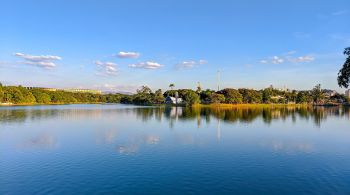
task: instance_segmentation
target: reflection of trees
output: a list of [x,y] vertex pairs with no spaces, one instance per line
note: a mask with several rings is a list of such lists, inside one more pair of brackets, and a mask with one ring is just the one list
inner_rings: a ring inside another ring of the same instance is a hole
[[18,108],[19,109],[6,108],[0,109],[0,124],[24,122],[27,120],[37,120],[54,118],[75,119],[97,118],[113,116],[116,114],[130,114],[143,121],[155,120],[159,121],[168,120],[171,127],[178,121],[197,121],[199,126],[202,120],[204,120],[208,123],[210,123],[212,117],[228,123],[235,123],[237,122],[250,123],[258,119],[263,121],[264,123],[269,124],[274,120],[285,120],[290,118],[294,122],[301,119],[312,120],[318,126],[320,126],[322,121],[326,120],[329,116],[341,117],[345,117],[350,120],[350,112],[349,107],[316,107],[278,106],[278,107],[224,108],[202,108],[198,107],[194,108],[186,107],[133,107],[118,109],[104,109],[94,108],[88,109],[80,108],[52,109],[49,107],[42,109],[38,108],[34,109]]
[[98,118],[110,116],[111,113],[117,113],[121,114],[127,109],[121,109],[120,108],[121,112],[115,109],[97,109],[71,108],[68,107],[63,109],[58,107],[56,109],[53,105],[52,108],[48,107],[43,107],[45,108],[38,107],[18,108],[14,108],[10,107],[8,108],[0,109],[0,124],[13,123],[20,123],[24,122],[28,120],[33,121],[37,120],[50,119],[56,119],[58,118],[72,120],[81,119],[94,118]]
[[13,109],[15,110],[10,109],[8,110],[0,110],[0,123],[13,123],[24,122],[27,120],[33,120],[45,118],[51,118],[57,116],[58,113],[57,110],[51,109],[41,110],[37,110],[17,109]]
[[144,120],[148,120],[152,118],[156,115],[160,118],[158,113],[162,112],[165,119],[169,121],[172,126],[176,120],[185,121],[190,120],[194,121],[197,120],[199,126],[201,118],[202,119],[209,123],[211,117],[230,123],[242,122],[245,123],[250,123],[260,118],[264,123],[270,124],[274,120],[285,120],[290,119],[294,122],[301,119],[312,120],[318,127],[324,119],[325,121],[329,116],[346,117],[350,118],[349,108],[335,107],[307,107],[287,106],[283,107],[277,106],[279,107],[274,107],[228,108],[202,108],[198,107],[194,108],[187,107],[181,108],[172,107],[152,108],[143,108],[137,109],[138,115],[144,115],[140,118]]

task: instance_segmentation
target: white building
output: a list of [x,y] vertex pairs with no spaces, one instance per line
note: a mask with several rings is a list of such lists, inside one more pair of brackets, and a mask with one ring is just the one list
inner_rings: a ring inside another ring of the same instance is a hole
[[168,104],[179,104],[183,103],[183,102],[182,98],[178,98],[169,96],[167,98],[166,96],[165,103]]

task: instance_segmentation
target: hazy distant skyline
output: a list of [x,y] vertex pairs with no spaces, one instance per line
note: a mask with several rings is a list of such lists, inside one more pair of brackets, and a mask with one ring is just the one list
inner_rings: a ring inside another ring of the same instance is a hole
[[141,85],[147,85],[154,89],[168,89],[171,82],[178,88],[195,88],[199,81],[203,88],[216,89],[216,71],[221,70],[221,88],[228,87],[239,88],[243,87],[260,89],[273,85],[281,88],[285,86],[295,89],[309,89],[319,83],[325,88],[335,89],[341,92],[345,90],[337,86],[337,74],[345,59],[342,53],[345,47],[350,47],[350,25],[348,21],[350,14],[350,4],[348,0],[320,1],[313,0],[307,1],[252,1],[186,1],[182,0],[174,1],[161,0],[139,1],[43,1],[30,1],[2,0],[0,11],[0,82],[10,85],[36,86],[66,88],[90,88],[108,91],[133,91]]

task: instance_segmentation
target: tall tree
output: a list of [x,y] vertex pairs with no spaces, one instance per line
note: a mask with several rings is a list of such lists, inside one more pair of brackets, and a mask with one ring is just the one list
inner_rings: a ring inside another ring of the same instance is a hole
[[165,99],[164,97],[161,89],[159,89],[155,91],[153,101],[154,103],[159,104],[164,103]]
[[312,96],[315,104],[316,103],[321,103],[323,101],[324,97],[324,95],[321,89],[321,85],[319,84],[318,84],[313,88],[312,92]]
[[137,93],[134,98],[133,101],[136,104],[140,104],[145,105],[154,103],[152,101],[153,94],[151,89],[147,86],[142,86],[141,88],[137,90]]
[[148,94],[152,93],[151,89],[147,86],[141,86],[141,88],[139,89],[137,89],[137,93],[140,94]]
[[344,49],[344,55],[347,55],[346,61],[345,61],[341,70],[339,71],[338,76],[338,84],[341,88],[342,87],[348,88],[350,80],[350,47]]

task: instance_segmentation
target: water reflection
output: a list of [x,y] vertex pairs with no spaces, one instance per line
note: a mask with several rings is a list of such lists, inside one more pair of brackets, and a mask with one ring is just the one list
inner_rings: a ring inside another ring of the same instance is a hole
[[293,141],[271,140],[273,141],[267,142],[262,142],[261,145],[263,147],[272,149],[274,152],[278,152],[287,153],[287,154],[299,152],[306,153],[310,153],[314,150],[314,146],[310,143],[297,142]]
[[155,145],[159,143],[160,139],[161,138],[157,135],[146,135],[144,136],[135,136],[129,137],[125,140],[122,141],[124,142],[117,146],[117,149],[118,153],[123,154],[132,154],[137,153],[142,146],[147,145]]
[[37,149],[45,149],[54,148],[58,145],[57,144],[56,138],[52,135],[46,134],[48,133],[44,133],[32,138],[31,138],[28,140],[24,141],[24,142],[22,145],[23,148],[25,148],[32,149],[30,148]]
[[96,141],[97,143],[106,144],[112,143],[116,140],[117,134],[117,130],[115,129],[110,129],[106,130],[98,131],[98,133]]
[[68,107],[67,109],[37,109],[33,107],[32,109],[12,109],[10,108],[0,109],[0,124],[25,122],[28,120],[32,121],[37,120],[55,118],[59,118],[71,120],[84,119],[90,118],[93,119],[104,118],[118,114],[132,114],[136,116],[136,118],[144,122],[151,120],[162,121],[167,120],[172,128],[177,121],[196,121],[198,127],[201,127],[203,121],[210,123],[213,117],[215,121],[220,120],[226,123],[251,123],[256,120],[262,120],[264,123],[269,124],[276,120],[283,120],[290,119],[294,122],[304,119],[307,120],[312,120],[316,126],[321,126],[321,123],[329,117],[345,117],[350,121],[350,112],[349,107],[291,107],[275,107],[269,108],[265,107],[249,108],[210,108],[156,107],[143,107],[112,109],[95,108],[91,109],[72,109]]
[[[179,194],[190,191],[200,194],[211,193],[227,194],[242,188],[243,183],[247,183],[246,189],[259,189],[246,194],[266,194],[270,191],[276,190],[276,186],[284,188],[278,192],[283,195],[289,189],[307,189],[303,192],[317,192],[321,188],[326,192],[349,192],[349,172],[350,154],[349,109],[340,107],[318,108],[285,107],[265,108],[237,108],[225,109],[166,107],[125,107],[121,105],[86,105],[82,106],[70,105],[69,106],[13,107],[0,107],[0,153],[3,157],[1,162],[0,195],[18,188],[18,194],[35,194],[47,184],[59,194],[73,193],[78,194],[99,194],[108,193],[105,189],[116,189],[110,194],[136,194],[144,192],[157,193],[172,193],[160,189],[180,189]],[[327,186],[346,186],[341,190],[335,191]],[[141,191],[135,192],[133,186],[138,186]],[[180,181],[179,185],[171,187],[175,181]],[[198,191],[206,187],[214,188]]]
[[119,146],[117,147],[117,151],[121,154],[132,154],[138,152],[139,148],[139,146],[137,145],[129,145],[125,146]]
[[[228,123],[234,123],[238,122],[245,123],[251,123],[256,120],[262,119],[264,123],[269,124],[274,120],[285,120],[289,118],[294,122],[295,122],[299,119],[313,120],[315,125],[320,126],[321,122],[332,116],[350,118],[350,111],[348,107],[282,107],[273,107],[269,108],[265,107],[255,108],[198,108],[166,107],[165,108],[149,109],[141,108],[143,109],[133,109],[136,115],[144,121],[153,119],[162,120],[162,117],[166,118],[169,122],[171,128],[177,120],[184,121],[192,120],[197,122],[197,126],[200,127],[203,120],[207,123],[211,123],[211,118],[213,117],[217,120],[221,120]],[[218,138],[220,133],[218,130]]]

